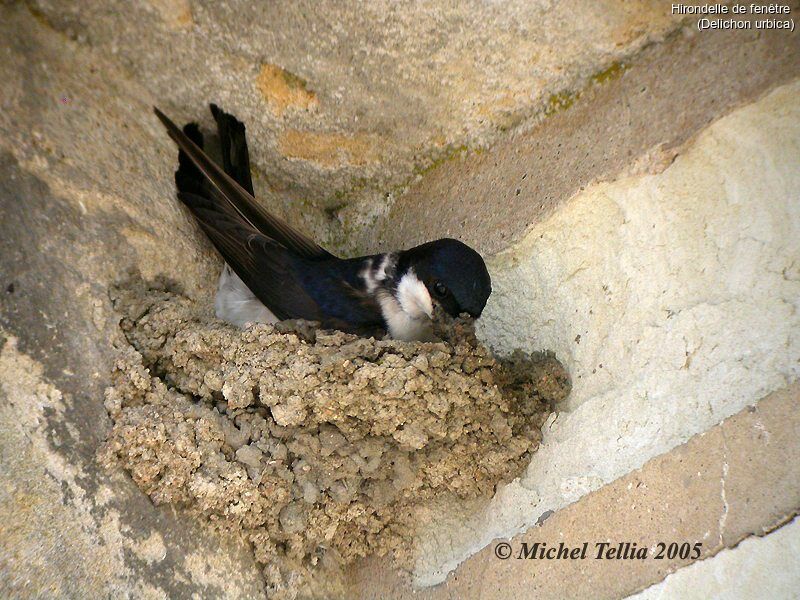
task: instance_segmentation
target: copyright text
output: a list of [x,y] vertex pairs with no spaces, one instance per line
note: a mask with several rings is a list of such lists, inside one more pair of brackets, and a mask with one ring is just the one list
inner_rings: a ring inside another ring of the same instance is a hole
[[605,542],[584,542],[578,545],[570,546],[562,542],[556,545],[550,545],[544,542],[522,542],[516,548],[507,542],[498,542],[494,549],[495,556],[503,561],[510,558],[532,560],[633,560],[696,559],[702,555],[702,542],[659,542],[652,546],[641,546],[634,542]]

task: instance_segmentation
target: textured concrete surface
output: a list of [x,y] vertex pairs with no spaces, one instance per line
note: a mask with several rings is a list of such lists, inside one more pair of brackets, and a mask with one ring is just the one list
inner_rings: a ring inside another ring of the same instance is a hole
[[[792,518],[800,509],[800,467],[794,459],[800,452],[800,417],[796,409],[800,396],[800,383],[772,394],[716,426],[606,486],[548,517],[540,524],[509,540],[512,557],[502,561],[493,554],[499,539],[461,565],[442,585],[413,593],[418,599],[495,598],[619,598],[640,590],[676,571],[680,573],[696,559],[706,559],[752,535],[763,535]],[[405,582],[373,560],[353,575],[354,595],[363,598],[407,598],[412,592]],[[530,550],[536,542],[556,549],[561,542],[570,548],[589,542],[586,560],[547,560],[518,558],[526,543]],[[610,542],[614,548],[623,541],[647,550],[647,559],[595,559],[597,542]],[[670,559],[667,549],[658,560],[659,543],[701,544],[695,557]],[[730,580],[717,586],[730,592],[738,590],[740,598],[772,595],[772,587],[759,578],[753,578],[763,586],[763,594],[747,594]],[[667,597],[683,597],[668,577],[664,584]],[[758,564],[772,561],[772,551],[765,551]],[[785,553],[796,558],[796,548],[788,546]],[[773,568],[780,569],[789,561],[780,559]],[[797,569],[787,580],[797,577]]]
[[462,560],[497,536],[509,536],[530,526],[547,510],[556,510],[703,431],[762,396],[800,377],[800,317],[797,310],[800,297],[800,110],[796,102],[800,82],[794,82],[717,121],[679,152],[674,162],[659,174],[634,175],[586,189],[533,229],[524,241],[488,261],[494,290],[481,321],[481,334],[495,349],[551,348],[570,370],[574,385],[567,409],[544,428],[544,441],[524,477],[499,491],[493,504],[469,516],[448,510],[437,516],[419,543],[417,583],[437,583]]
[[797,591],[800,586],[800,523],[795,520],[763,538],[748,539],[736,548],[722,552],[714,558],[697,563],[668,577],[665,581],[629,598],[636,600],[666,600],[672,598],[679,598],[687,600],[733,600],[768,596],[776,600],[791,600],[797,597]]

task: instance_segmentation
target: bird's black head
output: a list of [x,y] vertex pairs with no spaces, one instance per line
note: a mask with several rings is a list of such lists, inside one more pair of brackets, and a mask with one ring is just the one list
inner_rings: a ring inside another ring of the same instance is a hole
[[397,271],[401,273],[409,267],[413,267],[416,276],[426,287],[433,301],[438,302],[449,315],[456,317],[464,311],[474,318],[480,317],[491,291],[491,280],[483,259],[476,251],[458,240],[446,238],[426,243],[401,253]]

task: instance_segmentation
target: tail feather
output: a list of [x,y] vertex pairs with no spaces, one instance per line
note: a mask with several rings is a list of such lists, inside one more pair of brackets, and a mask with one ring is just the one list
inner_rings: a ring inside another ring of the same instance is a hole
[[[205,177],[190,158],[183,150],[179,150],[178,158],[179,162],[179,166],[175,173],[175,181],[177,190],[179,194],[186,193],[202,196],[209,196],[209,186]],[[197,123],[191,122],[184,126],[183,131],[186,136],[200,148],[204,149],[204,138],[198,127]]]
[[246,140],[246,131],[243,123],[231,115],[223,111],[216,105],[212,103],[210,107],[213,116],[217,124],[219,140],[220,140],[224,170],[246,190],[252,195],[254,195],[250,169],[249,153]]
[[251,227],[302,257],[317,260],[332,258],[332,255],[307,236],[265,210],[253,197],[244,127],[240,122],[212,105],[212,111],[217,119],[223,150],[223,158],[226,168],[222,169],[206,155],[201,146],[203,141],[196,124],[191,123],[181,130],[157,108],[153,110],[166,128],[170,136],[179,146],[179,168],[175,178],[179,193],[202,196],[219,203],[218,210],[227,214],[233,211]]

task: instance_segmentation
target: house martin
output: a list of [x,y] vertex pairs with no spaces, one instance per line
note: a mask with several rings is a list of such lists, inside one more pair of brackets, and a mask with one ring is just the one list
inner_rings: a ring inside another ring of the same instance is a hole
[[189,123],[181,130],[157,108],[153,109],[179,148],[175,180],[178,198],[189,209],[225,261],[215,301],[216,315],[238,327],[250,322],[273,322],[286,319],[301,319],[318,322],[324,327],[369,336],[389,335],[398,340],[431,340],[431,320],[437,306],[453,318],[465,313],[474,318],[480,317],[491,291],[491,281],[483,259],[475,250],[455,239],[438,239],[409,249],[348,259],[336,257],[296,229],[263,208],[254,198],[244,124],[212,103],[210,108],[217,125],[223,167],[218,166],[204,151],[204,139],[196,123]]

